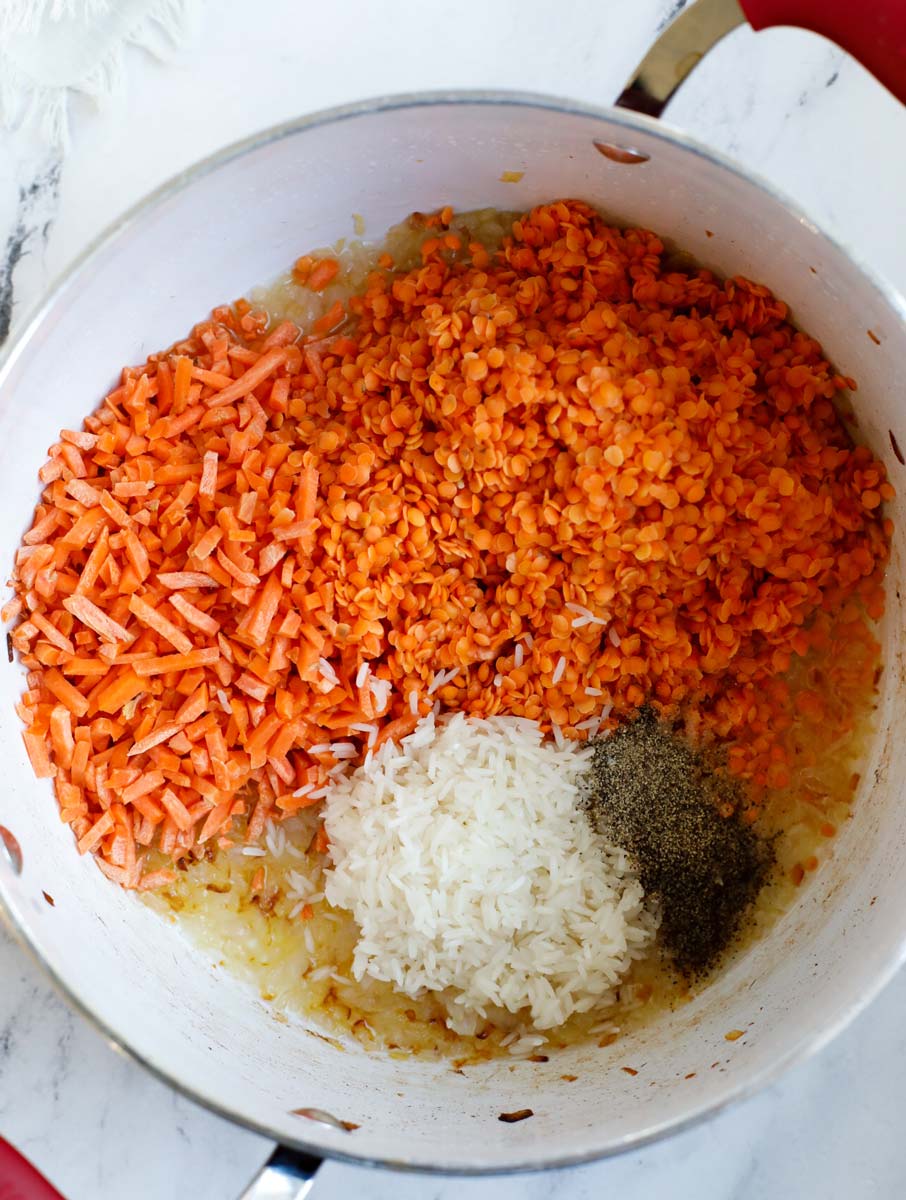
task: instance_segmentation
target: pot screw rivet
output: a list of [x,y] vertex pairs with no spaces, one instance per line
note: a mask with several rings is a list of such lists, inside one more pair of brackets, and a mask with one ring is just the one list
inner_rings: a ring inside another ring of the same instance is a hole
[[650,155],[632,148],[595,140],[593,144],[596,150],[605,157],[614,162],[628,165],[645,163],[650,160]]
[[5,826],[0,825],[0,845],[4,849],[6,859],[16,874],[21,874],[23,865],[22,851],[17,839]]
[[291,1115],[303,1117],[330,1128],[347,1133],[359,1128],[357,1124],[339,1119],[326,1111],[315,1108],[301,1108],[291,1111]]

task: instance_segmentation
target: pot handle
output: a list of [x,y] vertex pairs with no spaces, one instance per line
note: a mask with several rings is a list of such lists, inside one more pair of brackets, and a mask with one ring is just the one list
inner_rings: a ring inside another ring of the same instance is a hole
[[[270,1157],[238,1200],[306,1200],[311,1194],[317,1172],[321,1164],[321,1159],[277,1145]],[[32,1200],[27,1194],[22,1200]],[[44,1200],[37,1195],[34,1200]]]
[[11,1145],[0,1137],[0,1196],[5,1200],[63,1200],[61,1194]]
[[906,3],[902,0],[873,0],[866,4],[856,4],[851,0],[740,0],[746,18],[755,31],[777,26],[790,25],[809,30],[830,39],[853,56],[902,103],[906,104]]
[[732,30],[748,22],[755,31],[779,25],[795,25],[829,37],[859,60],[898,99],[906,105],[906,0],[868,0],[859,7],[850,0],[696,0],[681,10],[675,19],[664,28],[615,103],[619,106],[658,118],[682,83],[713,46]]

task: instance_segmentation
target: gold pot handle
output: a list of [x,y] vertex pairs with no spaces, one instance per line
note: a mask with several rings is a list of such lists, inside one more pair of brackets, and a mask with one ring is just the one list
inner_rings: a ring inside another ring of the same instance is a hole
[[673,95],[699,62],[726,35],[747,21],[738,0],[696,0],[680,12],[663,30],[615,102],[617,106],[659,118]]

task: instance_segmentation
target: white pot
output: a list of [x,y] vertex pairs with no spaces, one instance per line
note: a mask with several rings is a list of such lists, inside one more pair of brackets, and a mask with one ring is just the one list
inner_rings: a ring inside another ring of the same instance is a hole
[[[48,784],[32,777],[12,707],[23,684],[19,667],[4,668],[0,682],[0,750],[5,772],[0,818],[22,847],[20,875],[0,856],[0,892],[11,922],[74,1003],[148,1067],[202,1103],[240,1123],[315,1154],[427,1169],[488,1172],[578,1163],[651,1141],[749,1093],[831,1037],[875,995],[904,959],[906,879],[906,760],[903,625],[899,600],[906,534],[906,469],[894,454],[889,430],[906,449],[906,415],[899,384],[906,355],[906,305],[774,189],[705,148],[644,118],[528,96],[459,93],[392,99],[334,110],[269,132],[217,156],[157,192],[93,247],[41,307],[11,352],[0,375],[0,560],[8,566],[37,499],[36,470],[61,426],[77,426],[126,363],[134,363],[182,335],[213,306],[279,274],[300,252],[350,234],[354,212],[376,237],[412,209],[524,208],[557,197],[582,197],[618,220],[653,228],[722,274],[742,273],[765,283],[790,304],[795,321],[819,339],[841,372],[860,382],[855,401],[861,434],[886,464],[901,497],[890,506],[897,530],[889,576],[880,729],[850,822],[835,841],[834,860],[814,877],[776,928],[693,1002],[613,1048],[572,1047],[543,1064],[496,1062],[457,1076],[445,1062],[397,1061],[350,1043],[342,1052],[307,1033],[301,1017],[284,1024],[246,987],[212,968],[179,933],[77,856]],[[644,164],[616,164],[596,150],[595,140],[630,146],[650,157]],[[352,1133],[291,1115],[299,1107],[318,1108],[359,1127]],[[535,1117],[518,1124],[501,1124],[497,1114],[530,1107]],[[506,171],[523,173],[519,183],[500,182]],[[724,1040],[733,1028],[747,1031],[738,1042]]]

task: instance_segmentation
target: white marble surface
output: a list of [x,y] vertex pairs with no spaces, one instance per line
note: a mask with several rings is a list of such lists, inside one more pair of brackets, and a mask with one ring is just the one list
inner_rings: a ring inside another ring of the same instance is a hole
[[[56,274],[114,217],[160,181],[212,150],[269,124],[328,105],[386,92],[438,87],[499,87],[543,91],[606,104],[618,90],[672,4],[668,0],[466,1],[439,9],[414,0],[348,0],[341,6],[270,0],[264,5],[221,0],[201,10],[196,38],[166,66],[130,55],[127,90],[99,112],[82,100],[72,106],[72,147],[62,163],[28,128],[0,136],[0,338],[10,317],[14,327]],[[657,1196],[753,1200],[776,1196],[891,1197],[903,1192],[906,1152],[898,1117],[906,1104],[906,978],[902,977],[830,1048],[765,1093],[693,1131],[624,1158],[569,1172],[483,1181],[370,1172],[330,1163],[323,1168],[316,1190],[319,1200],[360,1197],[370,1200],[534,1200],[549,1196],[572,1200],[618,1192],[626,1200]],[[64,1006],[35,965],[0,932],[0,1131],[35,1161],[70,1200],[166,1200],[182,1194],[198,1200],[231,1200],[270,1151],[269,1144],[202,1111],[143,1073]],[[737,32],[698,71],[670,111],[670,121],[745,161],[787,190],[901,288],[906,288],[906,236],[902,218],[906,179],[906,113],[858,67],[825,41],[783,29],[759,35]]]

